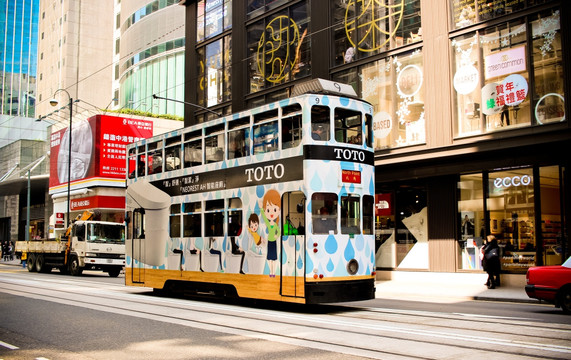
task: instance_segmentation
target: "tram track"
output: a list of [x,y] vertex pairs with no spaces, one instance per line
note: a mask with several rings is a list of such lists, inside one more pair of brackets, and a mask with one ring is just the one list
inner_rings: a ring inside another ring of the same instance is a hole
[[[28,279],[24,277],[0,279],[0,290],[11,294],[66,304],[204,329],[316,348],[359,356],[385,359],[390,358],[437,359],[443,351],[457,354],[456,358],[466,358],[491,352],[501,354],[505,358],[539,358],[568,359],[571,354],[571,327],[556,329],[546,325],[534,334],[529,334],[530,322],[512,321],[477,322],[479,329],[466,331],[467,323],[474,323],[473,319],[467,320],[458,315],[450,322],[452,314],[413,312],[406,314],[388,309],[358,308],[335,306],[331,308],[346,310],[334,313],[321,312],[317,314],[248,307],[175,298],[147,296],[148,292],[116,285],[80,280],[46,280],[42,277]],[[506,332],[497,330],[498,326],[509,326]]]

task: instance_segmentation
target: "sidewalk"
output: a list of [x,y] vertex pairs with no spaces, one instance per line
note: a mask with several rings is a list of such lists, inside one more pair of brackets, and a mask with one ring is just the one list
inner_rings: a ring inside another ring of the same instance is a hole
[[473,300],[538,303],[538,300],[529,298],[525,291],[525,278],[520,277],[515,281],[507,276],[502,277],[503,285],[494,289],[488,289],[486,285],[487,274],[447,273],[400,272],[391,274],[391,280],[376,280],[376,299],[397,299],[415,301],[442,302],[446,303]]
[[[510,284],[493,289],[488,289],[484,284],[487,278],[487,274],[427,273],[394,273],[392,280],[376,280],[376,299],[391,299],[445,303],[473,300],[502,301],[509,302],[524,302],[539,303],[539,301],[528,297],[525,292],[523,284]],[[8,261],[0,260],[0,266],[5,265],[16,267],[23,267],[19,259]]]

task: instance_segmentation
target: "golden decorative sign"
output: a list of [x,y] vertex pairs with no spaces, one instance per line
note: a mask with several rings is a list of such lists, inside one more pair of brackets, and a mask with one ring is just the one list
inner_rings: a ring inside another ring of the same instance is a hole
[[[344,21],[347,38],[353,47],[362,52],[373,52],[379,50],[394,36],[402,21],[404,10],[404,6],[405,0],[396,1],[384,0],[348,0]],[[352,37],[351,34],[357,30],[356,42]],[[350,18],[351,12],[357,16]],[[387,3],[394,3],[388,6]],[[384,29],[388,27],[390,31]]]
[[278,83],[286,78],[286,77],[295,66],[299,59],[296,53],[299,51],[296,45],[301,43],[302,39],[298,26],[290,17],[283,15],[271,20],[267,25],[258,43],[257,60],[258,70],[267,81],[274,83]]

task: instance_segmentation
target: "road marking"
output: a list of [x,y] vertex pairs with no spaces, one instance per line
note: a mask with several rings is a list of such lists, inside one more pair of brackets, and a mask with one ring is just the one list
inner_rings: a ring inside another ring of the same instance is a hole
[[16,350],[20,348],[14,345],[11,345],[11,344],[0,341],[0,346],[2,346],[11,350]]

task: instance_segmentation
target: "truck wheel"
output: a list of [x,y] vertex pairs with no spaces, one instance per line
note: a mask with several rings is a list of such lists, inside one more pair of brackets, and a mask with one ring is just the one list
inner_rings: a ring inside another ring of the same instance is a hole
[[70,274],[73,276],[79,276],[82,274],[82,270],[84,270],[79,266],[79,262],[77,257],[75,256],[73,256],[70,261],[69,268]]
[[35,254],[28,254],[27,263],[27,270],[30,272],[35,272],[36,270],[36,258]]
[[51,271],[51,267],[47,266],[45,263],[45,258],[42,254],[38,254],[36,260],[36,271],[40,273],[47,273]]
[[121,269],[119,268],[113,268],[109,270],[108,273],[110,277],[118,277],[119,273],[120,275]]

